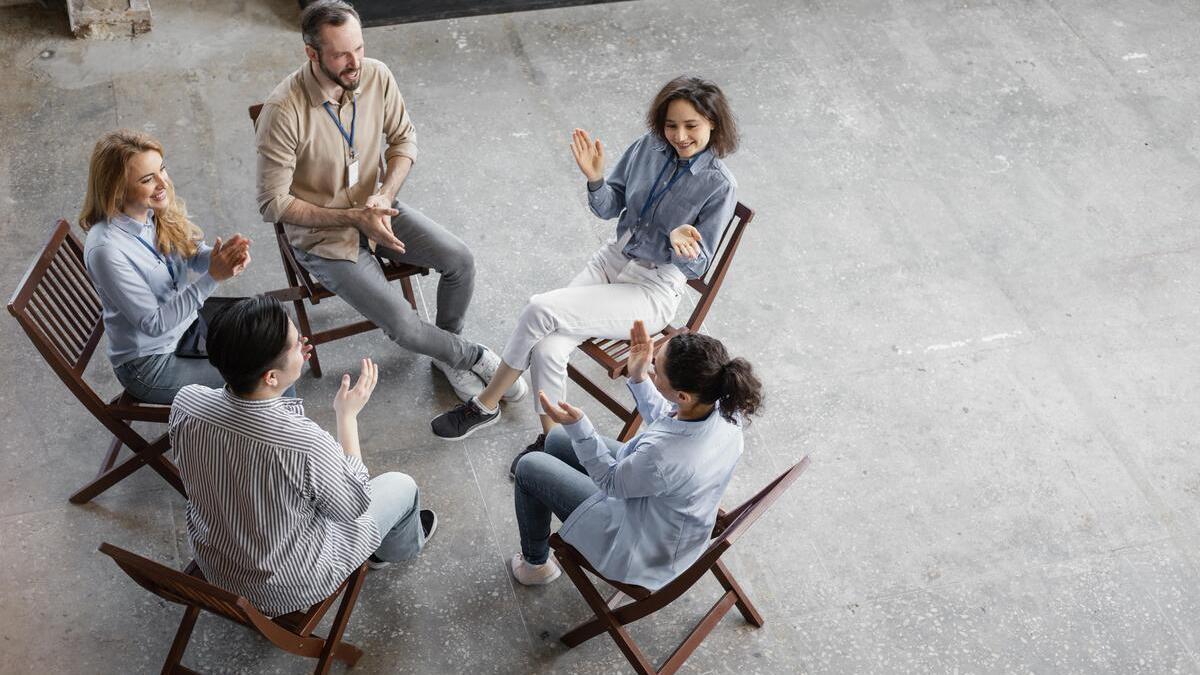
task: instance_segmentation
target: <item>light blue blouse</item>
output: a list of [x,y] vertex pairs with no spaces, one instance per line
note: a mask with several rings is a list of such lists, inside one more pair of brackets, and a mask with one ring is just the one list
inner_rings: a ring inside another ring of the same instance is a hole
[[[196,255],[186,260],[177,253],[165,257],[147,247],[140,239],[154,247],[156,228],[152,211],[146,223],[140,223],[123,214],[106,221],[95,223],[88,232],[84,247],[85,266],[100,296],[108,341],[107,354],[114,367],[138,357],[173,352],[180,337],[194,320],[205,299],[215,291],[218,283],[207,273],[212,248],[202,242]],[[197,277],[189,283],[189,273]]]
[[[736,202],[736,180],[723,162],[707,149],[691,159],[681,175],[672,183],[678,160],[674,149],[653,133],[646,133],[627,148],[604,182],[589,185],[588,200],[593,213],[604,220],[618,217],[617,234],[619,238],[627,232],[633,232],[623,251],[626,256],[658,264],[675,264],[689,279],[704,275],[724,227],[732,217]],[[676,257],[669,243],[670,232],[684,223],[692,225],[702,234],[701,253],[694,261]],[[655,200],[650,204],[651,188],[655,189]],[[671,188],[658,198],[669,183]]]
[[742,427],[726,421],[716,407],[704,420],[684,421],[674,418],[675,406],[665,400],[648,379],[639,383],[627,382],[647,426],[613,455],[587,418],[565,427],[577,456],[600,491],[577,507],[559,530],[560,536],[583,554],[599,572],[609,578],[656,590],[692,565],[708,544],[722,496],[743,450]]

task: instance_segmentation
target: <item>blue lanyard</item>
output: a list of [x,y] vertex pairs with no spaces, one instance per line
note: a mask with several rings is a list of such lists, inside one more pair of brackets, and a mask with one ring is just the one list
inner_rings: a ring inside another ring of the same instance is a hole
[[158,250],[139,235],[134,234],[135,238],[154,255],[156,259],[165,264],[171,279],[172,289],[177,289],[177,284],[176,273],[170,260],[161,255]]
[[352,116],[351,128],[348,135],[338,116],[333,111],[329,102],[324,102],[323,105],[326,111],[335,123],[342,136],[349,146],[351,159],[353,159],[356,155],[354,148],[354,140],[356,121],[357,108],[356,99],[352,102],[353,109]]
[[654,181],[652,185],[649,197],[639,213],[639,222],[643,222],[648,211],[656,201],[660,200],[670,189],[673,185],[685,172],[690,165],[692,160],[688,160],[687,163],[679,167],[679,169],[662,190],[657,193],[655,188],[661,180],[668,168],[677,163],[676,158],[669,158],[667,162]]

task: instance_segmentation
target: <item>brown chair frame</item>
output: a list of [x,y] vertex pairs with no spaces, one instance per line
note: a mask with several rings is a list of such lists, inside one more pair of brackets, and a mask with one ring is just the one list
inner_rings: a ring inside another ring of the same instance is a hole
[[[181,572],[105,542],[100,545],[99,551],[109,556],[139,585],[166,600],[187,606],[161,673],[165,675],[176,673],[196,675],[194,671],[182,665],[181,661],[201,610],[205,610],[256,631],[277,647],[292,654],[319,659],[315,671],[318,675],[327,673],[334,659],[340,660],[352,668],[362,655],[362,649],[341,640],[365,578],[367,567],[365,563],[349,576],[329,597],[305,611],[297,611],[271,619],[263,614],[246,598],[224,590],[208,582],[194,561]],[[312,633],[339,595],[343,596],[327,638]]]
[[[151,442],[133,429],[134,420],[167,424],[170,407],[140,402],[125,391],[106,403],[84,379],[84,373],[104,331],[100,299],[85,268],[82,245],[72,232],[70,224],[60,219],[52,229],[43,250],[26,272],[9,302],[8,310],[16,319],[50,367],[80,402],[114,437],[105,455],[97,477],[70,496],[71,503],[84,504],[147,464],[181,494],[186,495],[178,470],[163,454],[170,448],[167,433]],[[133,456],[117,465],[116,460],[125,445],[133,451]]]
[[[315,306],[323,300],[337,295],[312,277],[308,271],[296,260],[282,223],[276,222],[274,226],[275,237],[289,288],[269,293],[283,302],[292,301],[301,334],[308,337],[313,349],[308,362],[314,377],[322,377],[322,371],[316,346],[379,328],[372,321],[364,320],[316,332],[312,331],[304,300]],[[396,262],[374,253],[388,282],[399,281],[405,298],[413,308],[417,308],[411,277],[430,274],[429,268]],[[251,120],[255,125],[262,108],[262,103],[249,106],[248,113]]]
[[[676,672],[732,606],[736,606],[746,621],[760,628],[765,621],[720,558],[745,532],[796,480],[808,467],[810,459],[806,456],[741,505],[729,512],[720,511],[713,530],[713,539],[702,555],[682,573],[657,591],[608,579],[598,573],[582,554],[555,533],[549,538],[557,560],[597,617],[579,625],[559,638],[567,647],[574,647],[607,631],[638,674],[667,674]],[[710,570],[724,590],[723,594],[659,668],[655,667],[632,639],[624,626],[654,613],[670,604],[691,588]],[[585,569],[617,590],[607,601],[585,574]],[[632,602],[621,604],[627,597]]]
[[[700,294],[697,303],[684,325],[691,333],[699,331],[723,283],[746,227],[754,217],[754,210],[738,202],[729,223],[724,228],[714,255],[714,261],[700,278],[688,280],[687,285]],[[623,442],[632,438],[641,424],[642,418],[636,407],[628,408],[608,393],[575,366],[568,364],[568,375],[573,381],[617,416],[625,424],[616,439]],[[580,345],[579,349],[602,367],[612,380],[626,375],[630,344],[628,339],[611,339],[591,338]],[[655,348],[680,329],[668,325],[653,338]]]

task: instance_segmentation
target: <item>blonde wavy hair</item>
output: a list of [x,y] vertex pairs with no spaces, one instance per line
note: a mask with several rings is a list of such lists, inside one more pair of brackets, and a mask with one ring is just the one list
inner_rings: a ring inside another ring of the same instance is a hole
[[[141,152],[154,151],[163,156],[163,148],[160,142],[148,134],[136,131],[123,129],[107,133],[96,143],[90,160],[87,190],[78,223],[85,232],[95,223],[107,220],[122,212],[128,179],[128,166],[133,157]],[[167,180],[168,205],[165,209],[155,210],[157,248],[164,256],[178,253],[185,258],[194,257],[203,238],[203,232],[189,220],[184,201],[176,196],[173,183]]]

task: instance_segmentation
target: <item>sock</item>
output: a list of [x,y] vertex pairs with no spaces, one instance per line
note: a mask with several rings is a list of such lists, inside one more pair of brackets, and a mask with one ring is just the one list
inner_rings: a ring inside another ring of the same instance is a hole
[[481,401],[478,396],[474,396],[471,400],[479,409],[483,411],[487,414],[493,414],[497,412],[498,408],[492,408],[490,409],[483,405]]

